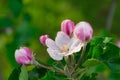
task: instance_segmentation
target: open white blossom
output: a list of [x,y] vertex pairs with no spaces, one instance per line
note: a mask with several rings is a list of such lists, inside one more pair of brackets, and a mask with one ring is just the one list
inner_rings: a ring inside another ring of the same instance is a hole
[[76,52],[79,52],[83,46],[85,44],[83,43],[78,39],[74,37],[70,37],[66,34],[64,32],[60,31],[61,32],[58,32],[54,42],[52,39],[48,38],[46,41],[46,46],[48,47],[47,50],[48,54],[49,52],[50,57],[54,59],[55,60],[62,60],[63,58],[63,56],[67,56],[72,54]]

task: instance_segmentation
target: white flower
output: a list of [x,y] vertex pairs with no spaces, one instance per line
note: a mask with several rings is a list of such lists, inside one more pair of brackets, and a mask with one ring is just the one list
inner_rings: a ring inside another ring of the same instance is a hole
[[50,57],[54,59],[55,60],[62,60],[63,58],[63,56],[67,56],[72,54],[81,50],[81,47],[85,44],[83,43],[78,39],[74,37],[70,38],[68,35],[61,31],[59,32],[58,32],[54,42],[52,39],[48,38],[46,41],[46,46],[48,47],[47,50],[48,54],[49,52]]

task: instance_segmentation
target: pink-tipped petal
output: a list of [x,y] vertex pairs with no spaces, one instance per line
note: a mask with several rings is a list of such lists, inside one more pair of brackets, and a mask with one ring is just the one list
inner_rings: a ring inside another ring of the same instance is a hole
[[30,64],[31,60],[26,56],[21,56],[17,58],[16,61],[20,64],[27,64],[25,65]]
[[74,22],[70,20],[67,19],[67,20],[62,21],[61,26],[61,31],[62,31],[68,35],[70,36],[74,29]]
[[84,22],[79,22],[76,26],[74,30],[74,36],[83,42],[89,42],[87,41],[91,40],[93,34],[93,30],[90,24],[86,22],[82,21]]
[[16,50],[15,53],[15,58],[17,63],[26,65],[31,64],[33,56],[32,51],[30,51],[30,49],[26,47],[21,47],[21,48]]
[[33,55],[30,49],[26,47],[23,47],[23,48],[26,52],[28,54],[26,54],[31,61],[33,56]]
[[50,39],[49,35],[42,35],[40,38],[40,42],[44,45],[46,45],[46,41],[49,37]]

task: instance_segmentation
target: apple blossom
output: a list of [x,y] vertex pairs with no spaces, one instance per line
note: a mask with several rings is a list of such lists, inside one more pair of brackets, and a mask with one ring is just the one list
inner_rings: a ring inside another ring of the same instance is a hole
[[70,36],[72,33],[74,29],[74,22],[70,20],[66,19],[67,20],[62,21],[61,26],[61,31],[65,32],[66,34]]
[[44,45],[46,45],[46,39],[50,38],[49,35],[44,35],[40,36],[40,42]]
[[54,42],[52,39],[48,38],[46,41],[46,46],[48,47],[47,50],[48,54],[49,52],[50,57],[54,59],[55,60],[62,60],[63,58],[63,56],[67,56],[72,54],[73,53],[80,51],[82,46],[84,45],[79,41],[81,40],[77,40],[79,39],[73,37],[71,38],[66,34],[64,32],[60,31],[61,32],[58,32]]
[[79,22],[75,27],[74,32],[74,36],[83,42],[89,42],[87,41],[91,40],[93,32],[93,30],[90,24],[87,22],[81,21],[83,22]]
[[15,58],[17,62],[18,63],[22,65],[24,64],[25,65],[31,64],[33,59],[33,55],[31,50],[29,48],[25,47],[21,47],[21,48],[16,50],[15,53]]

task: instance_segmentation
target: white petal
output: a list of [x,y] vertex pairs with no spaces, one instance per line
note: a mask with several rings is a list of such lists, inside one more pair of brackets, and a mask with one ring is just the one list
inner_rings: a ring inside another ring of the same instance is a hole
[[52,49],[55,50],[59,50],[59,48],[56,44],[52,39],[47,39],[46,41],[46,45],[47,47]]
[[83,43],[79,40],[78,39],[74,39],[73,43],[71,44],[69,49],[69,53],[64,56],[66,56],[76,52],[79,52],[84,45],[84,43]]
[[27,54],[25,50],[23,49],[19,49],[18,51],[18,48],[15,52],[15,58],[17,58],[21,56],[27,56]]
[[55,60],[62,60],[63,58],[62,52],[60,56],[60,51],[51,49],[52,48],[47,48],[47,52],[49,53],[50,57],[54,59]]
[[76,40],[77,39],[73,36],[68,44],[69,49],[70,48]]
[[55,41],[55,43],[60,47],[64,45],[68,45],[68,44],[70,41],[70,37],[65,33],[61,31],[59,33],[58,31]]

